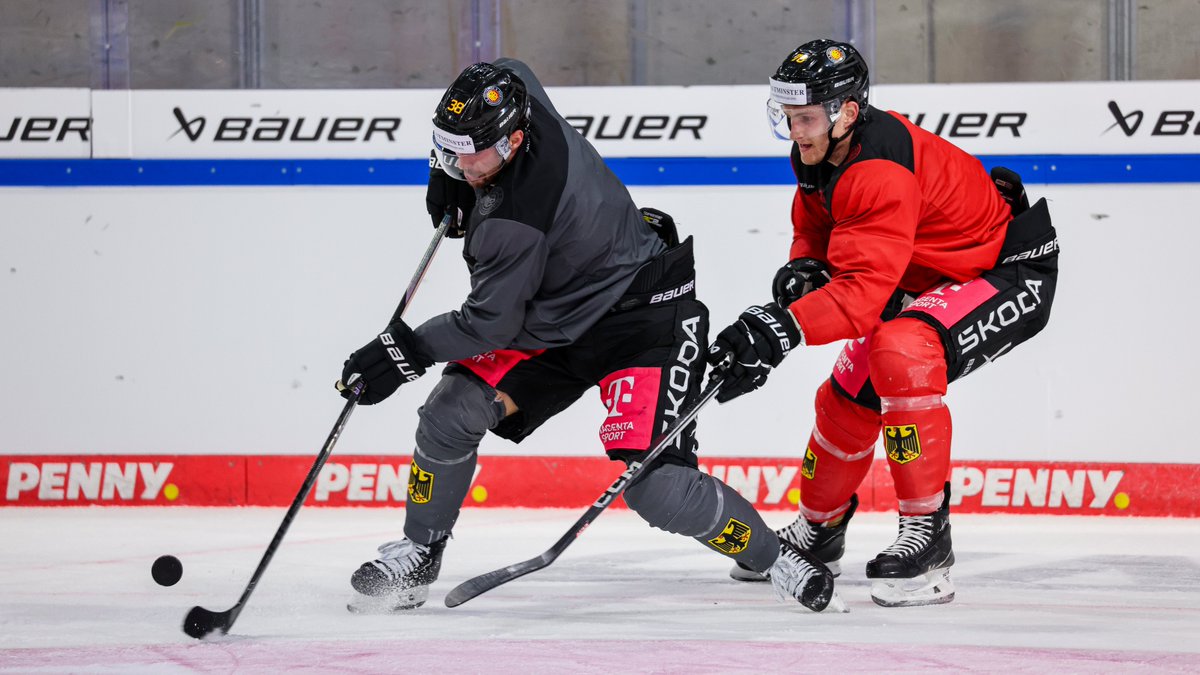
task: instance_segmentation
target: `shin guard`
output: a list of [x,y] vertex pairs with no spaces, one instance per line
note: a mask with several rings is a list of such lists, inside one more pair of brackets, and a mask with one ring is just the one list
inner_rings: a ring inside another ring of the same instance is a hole
[[939,397],[883,398],[884,444],[902,515],[924,515],[937,510],[942,504],[943,487],[949,473],[950,447],[952,427],[950,413]]
[[819,387],[816,398],[816,421],[806,450],[801,472],[800,512],[807,520],[825,522],[842,515],[848,507],[850,498],[865,477],[870,467],[880,427],[880,415],[874,411],[859,405],[836,393],[828,380]]
[[870,357],[872,380],[881,400],[884,445],[902,515],[922,515],[934,512],[941,506],[943,489],[949,470],[952,429],[950,412],[941,399],[947,387],[945,352],[937,332],[923,321],[901,318],[886,324],[877,331]]
[[628,488],[624,494],[626,504],[652,526],[673,533],[688,536],[755,571],[767,570],[779,555],[778,538],[750,503],[736,491],[721,481],[694,468],[662,463]]
[[421,544],[431,544],[448,536],[458,517],[465,497],[474,475],[478,446],[484,434],[504,417],[503,403],[495,399],[495,391],[473,376],[453,372],[443,377],[418,412],[420,420],[416,435],[416,448],[410,469],[404,533],[408,539]]

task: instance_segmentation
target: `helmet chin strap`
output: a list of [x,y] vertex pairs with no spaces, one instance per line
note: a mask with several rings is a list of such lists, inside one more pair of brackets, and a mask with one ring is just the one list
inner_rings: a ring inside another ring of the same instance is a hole
[[841,136],[835,138],[833,134],[836,123],[832,124],[827,132],[827,136],[829,143],[826,151],[820,163],[824,163],[828,161],[838,145],[843,141],[850,137],[855,130],[859,125],[862,119],[860,114],[851,124],[848,130]]
[[[480,187],[484,187],[488,185],[506,168],[511,164],[515,153],[510,141],[506,135],[494,146],[501,160],[500,164],[486,175],[470,183],[481,183]],[[525,142],[516,150],[519,151],[527,147],[528,137]]]
[[850,136],[854,130],[853,127],[840,137],[835,138],[833,135],[833,128],[832,125],[830,129],[827,133],[827,137],[829,141],[827,148],[820,163],[824,163],[827,162],[839,144]]

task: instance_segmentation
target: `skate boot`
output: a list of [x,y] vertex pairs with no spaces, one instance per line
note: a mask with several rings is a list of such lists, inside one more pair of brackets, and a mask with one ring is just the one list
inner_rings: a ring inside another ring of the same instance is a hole
[[847,611],[844,603],[834,589],[834,576],[824,564],[812,554],[802,551],[786,540],[780,540],[780,554],[776,561],[765,573],[771,582],[777,599],[783,603],[798,602],[805,607],[815,612],[820,612],[828,608],[841,612]]
[[877,604],[887,607],[900,607],[948,603],[954,599],[954,587],[949,577],[949,568],[954,564],[949,519],[949,487],[947,483],[943,505],[933,514],[914,516],[900,516],[899,535],[896,541],[867,563],[866,574],[872,583],[871,596]]
[[421,607],[427,600],[429,587],[438,577],[447,537],[427,545],[414,542],[406,538],[398,541],[389,542],[379,547],[380,557],[376,560],[364,564],[351,576],[351,586],[360,594],[347,608],[354,613],[384,613]]
[[[848,523],[854,514],[858,505],[857,494],[850,497],[850,505],[842,515],[826,523],[821,523],[807,520],[803,515],[799,515],[793,523],[776,531],[778,537],[791,543],[801,550],[810,552],[826,565],[835,577],[840,575],[840,561],[845,551],[845,535]],[[731,578],[741,581],[764,581],[768,579],[762,574],[737,563],[730,571]]]

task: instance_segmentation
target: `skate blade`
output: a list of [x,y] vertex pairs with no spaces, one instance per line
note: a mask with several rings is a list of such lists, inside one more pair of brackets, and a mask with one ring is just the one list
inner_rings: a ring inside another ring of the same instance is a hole
[[945,568],[932,571],[923,575],[909,579],[872,579],[871,595],[874,602],[882,607],[903,607],[942,604],[951,602],[955,595],[954,586],[949,576],[949,569]]
[[391,592],[378,596],[370,596],[358,594],[347,604],[347,611],[356,614],[389,614],[400,613],[421,607],[427,601],[429,592],[428,586],[418,587]]
[[[769,577],[763,572],[758,572],[744,568],[736,564],[730,569],[729,577],[735,580],[745,582],[764,582],[769,581]],[[839,577],[841,573],[840,561],[834,561],[825,564],[835,578]]]
[[830,601],[826,608],[821,612],[849,613],[850,609],[838,593],[835,590]]
[[739,565],[735,564],[730,570],[729,575],[732,579],[743,582],[764,582],[769,581],[768,577],[763,573],[743,568]]

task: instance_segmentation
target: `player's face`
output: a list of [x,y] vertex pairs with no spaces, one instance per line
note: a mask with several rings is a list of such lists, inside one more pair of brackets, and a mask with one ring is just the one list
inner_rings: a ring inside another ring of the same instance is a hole
[[477,189],[486,186],[491,178],[495,176],[503,166],[505,160],[500,156],[495,147],[476,153],[459,156],[458,165],[462,172],[464,180]]
[[796,106],[786,105],[781,107],[788,119],[789,129],[789,138],[796,143],[800,153],[802,162],[806,165],[815,165],[821,162],[829,145],[828,133],[832,125],[828,113],[823,105]]
[[[838,109],[829,104],[804,106],[783,105],[782,110],[787,118],[789,126],[789,138],[796,143],[800,153],[802,162],[806,165],[817,165],[826,159],[826,154],[831,143],[830,136],[840,139],[845,137],[852,129],[859,113],[858,103],[852,100],[843,103]],[[837,165],[843,161],[849,151],[850,143],[840,143],[828,157],[830,163]],[[837,111],[831,113],[831,108]]]
[[503,144],[509,157],[523,142],[523,132],[519,130],[509,136],[507,140],[479,152],[467,154],[453,154],[449,156],[442,155],[443,169],[451,176],[467,182],[476,189],[480,189],[488,185],[505,165],[507,158],[498,150]]

